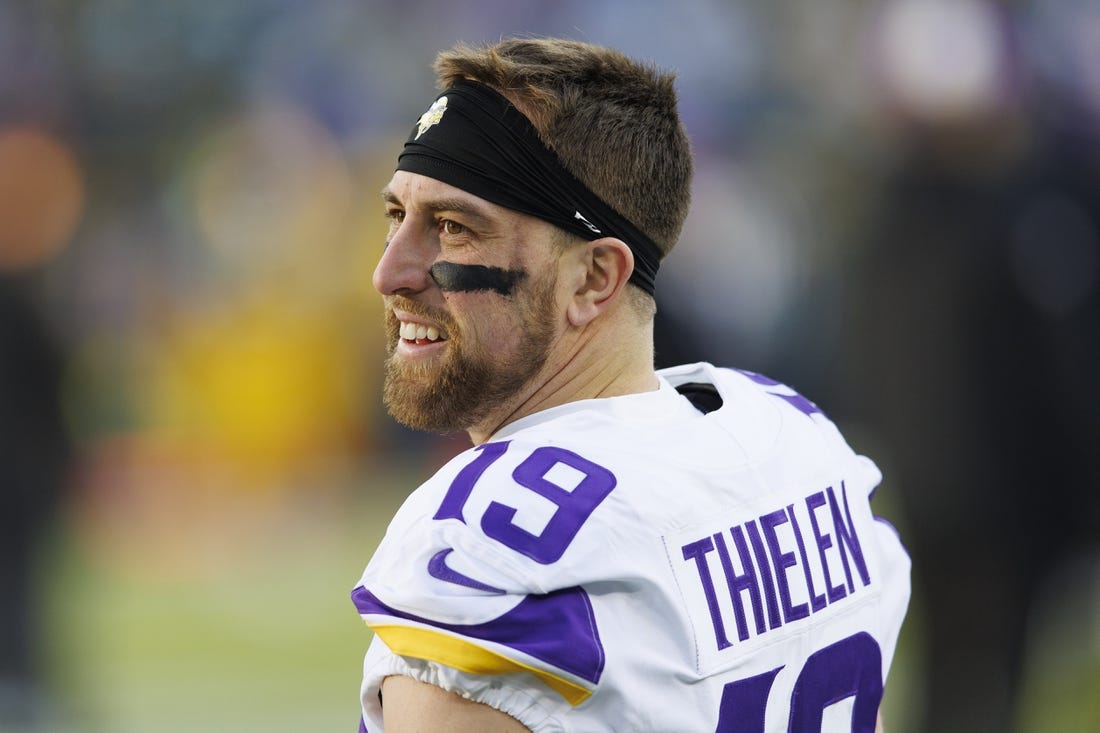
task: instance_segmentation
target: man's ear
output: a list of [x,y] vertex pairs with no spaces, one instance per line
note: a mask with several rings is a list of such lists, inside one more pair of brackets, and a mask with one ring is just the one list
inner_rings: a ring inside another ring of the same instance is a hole
[[625,243],[616,238],[606,237],[586,243],[581,256],[584,268],[583,279],[573,294],[567,310],[567,316],[570,324],[576,327],[583,327],[610,308],[617,299],[631,276],[634,266],[633,253]]

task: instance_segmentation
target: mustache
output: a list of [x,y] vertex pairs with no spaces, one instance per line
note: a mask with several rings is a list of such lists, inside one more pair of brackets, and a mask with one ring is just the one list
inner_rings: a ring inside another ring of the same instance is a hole
[[397,295],[384,298],[384,311],[385,322],[388,327],[395,329],[399,328],[399,322],[394,314],[395,310],[399,309],[413,316],[420,317],[438,324],[449,333],[453,331],[455,323],[448,312],[443,309],[430,306],[404,296]]

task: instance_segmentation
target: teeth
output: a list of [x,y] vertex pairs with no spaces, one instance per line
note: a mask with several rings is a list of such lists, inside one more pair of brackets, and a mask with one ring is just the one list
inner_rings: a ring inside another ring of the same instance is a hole
[[400,338],[410,341],[422,340],[435,341],[440,340],[441,336],[439,329],[433,326],[426,326],[409,322],[401,322],[399,330]]

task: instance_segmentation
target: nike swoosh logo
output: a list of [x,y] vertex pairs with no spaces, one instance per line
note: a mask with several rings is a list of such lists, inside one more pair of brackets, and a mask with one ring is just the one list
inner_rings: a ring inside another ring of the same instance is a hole
[[447,582],[495,594],[506,594],[504,590],[488,585],[454,570],[446,564],[446,557],[452,552],[454,548],[446,548],[436,553],[428,562],[428,574],[435,578]]

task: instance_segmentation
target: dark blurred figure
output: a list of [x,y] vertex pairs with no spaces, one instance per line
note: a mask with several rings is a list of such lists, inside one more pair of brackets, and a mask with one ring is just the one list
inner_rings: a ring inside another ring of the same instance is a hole
[[42,648],[41,557],[43,535],[53,517],[65,483],[70,447],[63,421],[60,392],[62,359],[39,315],[24,291],[25,282],[0,272],[0,731],[38,730],[44,696],[41,675]]
[[910,147],[884,181],[878,213],[867,235],[862,263],[848,287],[853,296],[846,332],[856,337],[850,354],[862,377],[857,389],[871,427],[888,444],[884,471],[903,496],[907,543],[913,558],[915,600],[923,611],[926,633],[919,638],[927,664],[924,730],[940,733],[1014,731],[1029,620],[1045,580],[1078,550],[1097,552],[1100,523],[1100,149],[1055,99],[1042,99],[1015,127],[1010,119],[908,131]]

